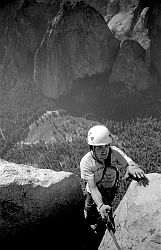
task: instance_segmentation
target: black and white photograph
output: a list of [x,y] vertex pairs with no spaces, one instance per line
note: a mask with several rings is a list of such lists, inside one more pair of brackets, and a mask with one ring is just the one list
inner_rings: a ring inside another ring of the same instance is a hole
[[161,0],[0,0],[0,239],[1,249],[33,250],[161,250]]

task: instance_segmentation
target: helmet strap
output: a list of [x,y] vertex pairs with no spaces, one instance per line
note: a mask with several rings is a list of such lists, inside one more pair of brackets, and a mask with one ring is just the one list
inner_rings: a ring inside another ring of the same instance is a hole
[[91,153],[94,160],[95,160],[100,164],[104,165],[104,162],[100,161],[97,157],[95,151],[96,146],[93,146],[92,150],[91,148]]

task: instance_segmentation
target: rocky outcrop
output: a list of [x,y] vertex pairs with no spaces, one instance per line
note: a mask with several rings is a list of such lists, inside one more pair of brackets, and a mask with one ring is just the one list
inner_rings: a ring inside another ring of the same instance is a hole
[[111,31],[119,38],[126,35],[126,34],[130,28],[131,23],[133,15],[133,11],[134,11],[133,9],[129,11],[124,13],[125,12],[120,12],[112,17],[110,21],[108,22],[108,26]]
[[86,126],[86,130],[97,123],[96,119],[90,114],[87,113],[86,116],[81,118],[82,114],[80,113],[74,116],[72,116],[60,110],[60,111],[56,110],[58,111],[47,111],[47,113],[42,115],[39,119],[31,124],[29,128],[29,133],[27,137],[23,143],[30,144],[35,144],[41,141],[43,141],[47,143],[52,142],[72,142],[73,139],[84,136],[83,130],[81,131],[78,125],[79,124],[81,123],[85,128]]
[[[145,187],[143,186],[139,186],[138,182],[133,181],[130,185],[125,195],[117,208],[115,212],[116,216],[115,218],[116,224],[116,231],[115,235],[122,249],[143,250],[157,250],[161,249],[161,194],[161,174],[153,173],[147,175],[149,181],[149,185]],[[112,250],[116,249],[114,244],[108,231],[107,231],[99,248],[99,250],[103,250],[108,249]]]
[[[67,2],[63,5],[64,0],[7,0],[0,3],[0,94],[0,98],[16,100],[20,92],[20,85],[22,92],[25,85],[32,80],[30,87],[31,91],[35,89],[44,96],[55,99],[65,108],[78,106],[87,107],[89,113],[94,111],[90,107],[106,105],[110,110],[109,105],[101,101],[107,98],[115,103],[116,99],[121,92],[128,89],[129,93],[133,93],[133,86],[136,91],[144,90],[160,82],[160,61],[159,24],[160,6],[157,10],[152,2],[143,0],[144,3],[140,5],[138,14],[136,10],[136,1],[104,1],[92,0],[82,1],[74,0]],[[132,40],[138,41],[143,48],[148,50],[150,45],[150,72],[147,66],[145,56],[135,60],[140,52],[144,54],[144,50],[134,43],[131,47],[134,47],[134,52],[130,47],[130,51],[135,54],[135,47],[137,55],[131,56],[130,61],[130,69],[127,67],[128,63],[124,58],[125,65],[120,66],[121,57],[120,53],[124,53],[129,59],[129,56],[122,50],[128,48],[126,40],[128,38],[127,34],[130,27],[132,27],[132,34],[128,37]],[[110,21],[107,26],[108,17],[103,14],[107,5],[110,6]],[[117,85],[118,90],[114,99],[112,94],[114,85]],[[120,42],[123,43],[119,55],[115,61],[120,46]],[[112,74],[110,81],[111,85],[109,85],[109,76],[112,70]],[[27,90],[24,90],[24,96],[28,97]],[[159,6],[159,1],[155,0],[156,6]],[[151,18],[147,23],[147,16]],[[145,28],[145,23],[149,24]],[[144,94],[139,92],[139,95]],[[126,84],[128,81],[128,88]],[[17,108],[14,109],[16,113]],[[112,69],[114,63],[114,69]]]
[[148,36],[150,40],[150,51],[151,67],[152,71],[156,78],[156,82],[160,84],[161,79],[160,64],[161,59],[159,58],[161,57],[159,52],[160,50],[160,42],[161,38],[160,33],[161,27],[160,29],[161,23],[161,4],[159,0],[149,1],[151,0],[139,0],[137,8],[135,9],[132,21],[131,30],[132,31],[136,24],[140,16],[144,9],[148,9],[145,14],[145,19],[143,24],[144,26],[148,31]]
[[58,15],[52,20],[46,36],[38,50],[35,57],[34,74],[34,78],[37,85],[45,96],[57,99],[60,96],[67,95],[72,89],[74,81],[79,78],[82,78],[86,75],[92,76],[91,75],[105,71],[110,72],[112,66],[119,47],[119,42],[114,37],[108,28],[104,19],[94,8],[82,2],[74,4],[64,4]]
[[158,80],[159,85],[161,81],[161,43],[161,5],[159,2],[158,5],[154,6],[153,7],[150,19],[148,26],[149,30],[149,34],[151,41],[150,50],[151,64],[154,69],[156,72]]
[[112,85],[118,85],[118,89],[120,83],[120,88],[118,93],[115,94],[125,94],[129,92],[130,93],[134,93],[137,91],[139,91],[147,89],[150,85],[150,79],[147,56],[146,57],[146,52],[143,48],[138,42],[131,40],[125,40],[122,44],[115,61],[110,78],[110,83],[112,88]]
[[122,42],[127,39],[132,39],[130,40],[138,41],[141,46],[145,49],[149,49],[150,45],[150,40],[148,36],[148,30],[145,26],[145,23],[146,15],[148,11],[148,7],[143,9],[136,23],[133,23],[132,21],[134,17],[135,9],[136,8],[132,8],[128,11],[120,12],[112,17],[110,21],[108,22],[108,26],[111,31],[115,36],[118,39]]
[[48,169],[40,169],[25,165],[19,165],[1,160],[0,163],[0,242],[10,243],[11,244],[16,242],[16,247],[21,246],[21,240],[25,240],[25,246],[31,245],[42,248],[40,247],[48,246],[52,243],[54,245],[59,244],[59,249],[64,249],[63,246],[68,246],[71,250],[73,242],[71,235],[77,238],[83,222],[83,193],[78,179],[74,174],[67,172],[58,172]]
[[34,61],[34,56],[36,51],[40,44],[47,29],[48,22],[58,10],[57,5],[53,5],[49,7],[42,3],[37,3],[34,1],[30,1],[30,5],[26,2],[20,1],[16,1],[11,4],[4,3],[4,5],[0,6],[0,45],[1,48],[0,53],[0,83],[3,88],[8,91],[25,75],[29,78],[33,75]]

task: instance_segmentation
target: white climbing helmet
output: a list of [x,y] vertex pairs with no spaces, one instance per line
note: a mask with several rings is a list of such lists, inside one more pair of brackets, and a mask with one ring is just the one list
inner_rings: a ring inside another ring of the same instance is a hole
[[90,145],[95,146],[99,146],[108,144],[112,143],[112,138],[110,133],[108,129],[103,125],[95,125],[97,126],[93,126],[88,132],[87,139],[87,143]]

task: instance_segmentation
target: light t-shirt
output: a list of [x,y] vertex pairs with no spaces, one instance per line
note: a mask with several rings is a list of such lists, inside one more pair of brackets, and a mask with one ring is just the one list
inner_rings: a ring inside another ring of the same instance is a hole
[[[114,146],[111,146],[111,165],[112,167],[107,168],[103,177],[102,179],[103,171],[105,166],[94,159],[91,152],[88,152],[81,160],[80,164],[81,178],[85,180],[86,181],[91,180],[91,179],[95,181],[96,185],[101,179],[101,187],[102,185],[105,189],[108,188],[112,187],[115,183],[116,179],[116,169],[118,169],[122,167],[128,166],[128,164],[133,160],[130,158],[118,148]],[[87,182],[86,188],[89,193],[90,191],[88,185],[88,183]]]

